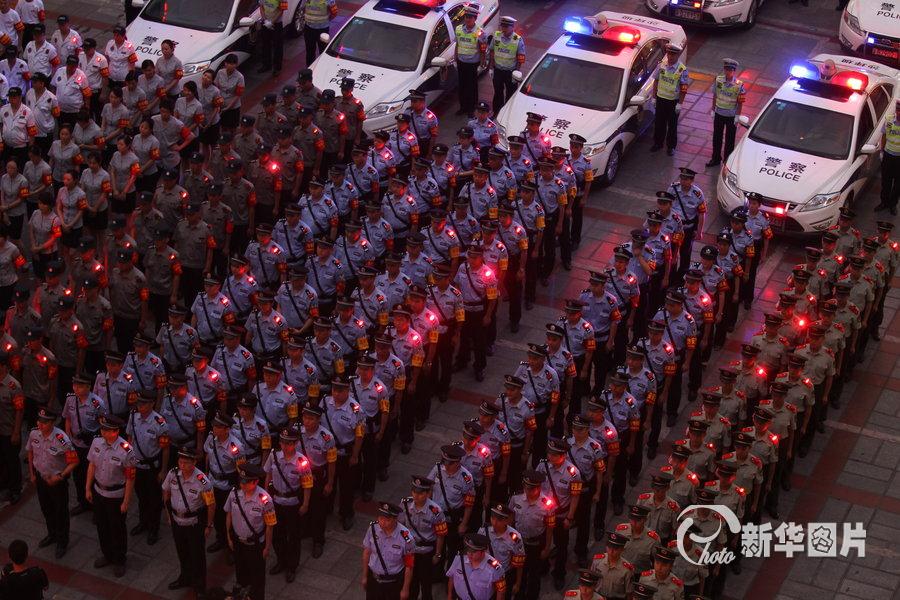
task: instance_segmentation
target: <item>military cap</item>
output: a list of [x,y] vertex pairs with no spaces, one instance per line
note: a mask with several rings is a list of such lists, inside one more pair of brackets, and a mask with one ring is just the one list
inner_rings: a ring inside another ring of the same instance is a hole
[[548,351],[546,345],[537,344],[533,343],[528,343],[528,349],[527,353],[533,356],[546,358],[548,355]]
[[741,352],[742,356],[747,357],[754,357],[758,356],[760,352],[760,348],[748,343],[744,343],[741,348]]
[[737,470],[737,466],[733,463],[728,462],[723,460],[719,460],[716,464],[716,472],[720,475],[728,476],[736,474]]
[[168,375],[167,378],[167,384],[171,387],[176,387],[188,384],[187,383],[187,379],[185,375],[180,373],[175,372]]
[[623,548],[629,540],[623,535],[616,532],[609,532],[607,539],[607,546],[617,548]]
[[234,419],[224,411],[217,411],[213,419],[213,426],[216,426],[228,428],[232,427],[234,424]]
[[138,403],[155,403],[157,399],[157,394],[156,390],[152,389],[141,389],[139,393],[137,399]]
[[806,357],[799,355],[795,353],[791,353],[788,358],[788,364],[789,368],[802,369],[805,365],[807,361]]
[[614,248],[613,254],[616,260],[628,262],[633,256],[632,252],[623,246],[618,246]]
[[517,376],[508,374],[504,376],[504,386],[512,388],[523,388],[525,383],[522,379]]
[[631,505],[629,511],[629,519],[642,519],[646,518],[649,514],[650,510],[646,507],[638,505]]
[[669,548],[664,546],[659,546],[656,550],[654,556],[654,560],[664,563],[670,564],[674,562],[676,558],[676,552]]
[[819,304],[818,307],[820,313],[825,313],[832,314],[836,313],[838,307],[836,299],[833,298]]
[[876,227],[878,231],[887,232],[891,232],[894,228],[894,224],[888,221],[878,220],[876,223]]
[[808,334],[810,338],[820,338],[824,336],[827,331],[827,327],[823,325],[814,325],[808,329]]
[[752,416],[754,421],[769,422],[773,419],[774,415],[768,408],[758,406],[754,412]]
[[753,438],[748,434],[744,432],[738,432],[734,437],[733,441],[735,446],[750,446],[753,442]]
[[608,277],[607,273],[600,271],[590,271],[589,280],[591,284],[604,284],[608,281]]
[[686,460],[690,457],[691,453],[688,448],[681,444],[676,444],[673,448],[671,452],[671,456],[679,459]]
[[550,453],[565,454],[569,451],[570,447],[569,443],[565,439],[561,438],[557,438],[551,437],[547,443],[547,452]]
[[701,281],[703,278],[703,271],[699,269],[693,269],[693,268],[686,271],[684,276],[685,280],[697,281]]
[[323,411],[321,407],[311,401],[307,401],[303,407],[303,412],[317,417],[322,417]]
[[723,61],[723,67],[726,69],[738,69],[738,61],[734,59],[729,58],[725,58]]
[[832,231],[827,231],[822,234],[822,241],[823,245],[827,243],[830,244],[836,243],[840,236],[836,232]]
[[486,416],[497,416],[499,413],[499,409],[493,401],[489,400],[483,400],[479,406],[479,414]]
[[465,540],[465,545],[468,551],[485,551],[488,547],[488,538],[482,534],[474,533],[466,535]]
[[[536,123],[540,124],[544,121],[546,117],[542,115],[532,112],[526,112],[526,123]],[[523,137],[522,143],[524,143],[524,139]]]
[[669,192],[665,191],[658,191],[655,195],[658,203],[667,203],[671,204],[675,199],[674,195]]
[[708,424],[704,421],[695,420],[691,420],[688,425],[688,429],[689,433],[698,434],[705,434],[708,428]]
[[665,331],[665,323],[657,320],[652,320],[648,325],[648,331],[652,333],[661,333]]
[[780,327],[783,323],[783,318],[780,314],[776,313],[765,313],[765,326],[770,327]]
[[661,471],[651,475],[651,487],[656,488],[667,488],[671,483],[674,479],[674,476],[668,472]]
[[856,269],[860,269],[864,268],[866,263],[864,258],[860,256],[853,256],[849,258],[850,267]]
[[677,290],[670,290],[667,294],[665,299],[666,303],[683,304],[685,300],[685,295],[681,292]]
[[101,417],[100,422],[100,426],[102,429],[113,430],[118,430],[123,428],[125,424],[120,418],[114,415],[106,415]]
[[42,421],[51,422],[55,422],[58,417],[57,413],[48,408],[39,408],[37,415],[37,419]]
[[538,487],[542,485],[546,479],[544,474],[533,469],[526,469],[522,474],[522,479],[523,485],[530,487]]
[[559,338],[561,338],[565,335],[565,331],[564,327],[556,323],[548,323],[545,328],[546,334]]
[[650,235],[648,231],[641,228],[631,229],[630,234],[632,241],[636,244],[645,244],[648,239],[649,239]]
[[790,293],[786,292],[779,292],[779,298],[778,305],[782,307],[792,307],[796,305],[797,300],[795,296]]
[[139,332],[139,333],[135,335],[132,341],[134,345],[150,345],[154,342],[144,334]]
[[708,390],[701,392],[702,402],[703,404],[707,404],[717,406],[721,403],[723,396],[721,392],[713,391]]
[[715,500],[718,495],[718,492],[709,488],[704,487],[696,490],[695,494],[697,499],[698,503],[707,505],[715,503]]
[[254,464],[245,462],[238,468],[241,481],[246,482],[262,479],[265,475],[262,467]]
[[441,447],[441,453],[443,461],[452,462],[459,462],[465,454],[465,452],[461,446],[453,444],[449,444]]
[[468,437],[477,438],[485,434],[485,430],[475,418],[470,420],[464,421],[463,426],[463,434]]
[[431,491],[435,483],[432,479],[419,475],[412,475],[412,487],[414,491],[424,492]]
[[600,395],[594,395],[590,396],[587,402],[587,407],[588,411],[601,411],[606,409],[608,405],[607,401]]

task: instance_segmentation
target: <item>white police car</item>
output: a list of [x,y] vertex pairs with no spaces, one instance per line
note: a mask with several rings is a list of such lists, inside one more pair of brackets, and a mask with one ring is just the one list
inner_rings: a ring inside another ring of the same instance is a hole
[[[752,124],[746,116],[739,117],[740,123],[750,129],[737,145],[722,169],[717,184],[719,206],[726,212],[744,204],[747,192],[756,192],[763,197],[762,208],[768,215],[775,229],[795,233],[812,233],[824,230],[836,221],[840,207],[852,204],[879,166],[879,150],[885,119],[890,117],[900,90],[898,70],[873,62],[856,58],[824,54],[791,67],[791,76],[777,91]],[[828,60],[833,60],[836,71],[826,82],[819,73],[827,70]]]
[[849,50],[890,65],[900,67],[900,4],[878,0],[850,0],[843,12],[839,32],[839,38],[842,45]]
[[[155,61],[163,55],[160,47],[163,40],[169,39],[176,43],[176,54],[184,66],[184,81],[193,80],[197,82],[205,69],[217,69],[228,53],[235,53],[242,63],[252,54],[255,37],[252,33],[253,25],[260,20],[257,0],[215,0],[208,2],[193,0],[132,0],[133,5],[143,7],[139,15],[127,28],[127,36],[135,45],[139,63],[147,59]],[[301,0],[288,0],[285,15],[291,16],[290,24],[286,26],[286,31],[296,36],[302,29]]]
[[644,0],[646,8],[653,13],[665,19],[696,26],[716,28],[731,28],[736,27],[751,28],[756,22],[758,10],[763,4],[765,0]]
[[[592,171],[607,183],[614,181],[624,149],[652,122],[655,110],[652,96],[654,78],[668,43],[673,42],[683,47],[686,37],[682,27],[647,17],[603,11],[592,17],[566,19],[564,27],[567,32],[556,40],[538,61],[497,116],[501,140],[525,129],[527,113],[537,113],[545,116],[541,131],[553,145],[568,146],[568,134],[577,133],[587,139],[583,154],[591,160]],[[523,80],[522,73],[515,72],[514,79]]]
[[[465,9],[471,3],[460,0],[370,0],[359,9],[330,40],[325,50],[312,65],[314,85],[320,89],[338,89],[342,79],[348,77],[355,80],[354,95],[362,101],[367,112],[364,128],[368,133],[396,126],[395,116],[408,106],[408,91],[414,89],[424,92],[428,103],[432,103],[442,94],[455,86],[458,78],[453,64],[455,48],[455,27],[462,23]],[[499,0],[484,0],[477,5],[481,8],[476,23],[488,32],[488,24],[497,15]]]

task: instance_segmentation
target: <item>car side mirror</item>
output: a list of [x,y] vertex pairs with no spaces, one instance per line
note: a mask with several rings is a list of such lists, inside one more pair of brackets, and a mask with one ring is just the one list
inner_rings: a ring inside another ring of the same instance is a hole
[[876,154],[879,150],[879,146],[872,144],[865,144],[860,148],[860,153],[866,155]]
[[431,61],[430,66],[436,68],[443,68],[447,66],[448,62],[446,58],[442,57],[434,57]]
[[749,117],[744,115],[740,115],[738,118],[738,124],[746,128],[749,128],[750,124],[750,119]]
[[647,101],[647,97],[642,95],[635,95],[629,100],[628,105],[631,106],[640,107],[644,105]]
[[238,26],[242,28],[252,27],[255,21],[252,17],[244,17],[239,20]]
[[512,74],[512,78],[515,82],[519,83],[523,80],[523,75],[522,71],[518,70],[513,70]]
[[145,5],[145,1],[143,0],[132,0],[132,8],[141,8]]
[[329,43],[330,39],[330,35],[327,33],[324,33],[320,34],[319,39],[323,44],[325,44]]

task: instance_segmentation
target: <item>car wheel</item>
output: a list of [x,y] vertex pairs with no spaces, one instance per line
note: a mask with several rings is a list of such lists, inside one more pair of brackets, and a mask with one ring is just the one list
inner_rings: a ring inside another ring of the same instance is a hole
[[302,11],[303,2],[300,2],[295,10],[286,33],[289,38],[297,38],[302,34],[305,23]]
[[742,24],[742,29],[751,29],[755,25],[757,16],[758,4],[756,0],[754,0],[751,4],[748,12],[747,19],[743,25]]
[[621,158],[621,144],[617,143],[611,151],[605,167],[602,179],[602,184],[605,186],[609,186],[614,182],[619,170]]

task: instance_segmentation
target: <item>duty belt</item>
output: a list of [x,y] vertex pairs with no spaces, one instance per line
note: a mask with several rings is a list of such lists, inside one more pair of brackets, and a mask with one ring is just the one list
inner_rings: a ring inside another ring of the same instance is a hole
[[106,486],[101,484],[95,480],[94,484],[99,490],[109,492],[114,492],[122,489],[125,487],[124,483],[111,486]]
[[199,516],[201,511],[200,510],[185,512],[180,512],[172,509],[172,513],[178,517],[185,519],[194,518]]
[[379,575],[373,571],[373,575],[375,579],[378,583],[392,583],[398,581],[404,573],[402,572],[396,574],[390,575]]

